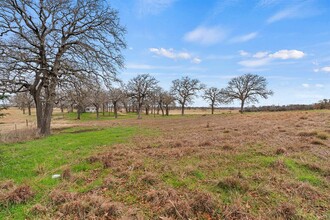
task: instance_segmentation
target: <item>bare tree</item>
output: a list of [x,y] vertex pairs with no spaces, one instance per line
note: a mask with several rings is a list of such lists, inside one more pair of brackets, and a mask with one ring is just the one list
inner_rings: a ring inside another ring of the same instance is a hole
[[163,105],[165,108],[166,116],[169,116],[170,107],[173,106],[175,106],[175,100],[174,96],[171,95],[170,92],[166,92],[166,90],[163,94],[163,98],[162,101]]
[[173,81],[172,82],[171,93],[179,103],[181,106],[181,115],[184,115],[185,105],[193,103],[193,98],[197,96],[197,92],[201,90],[205,87],[198,79],[192,79],[187,76],[177,79]]
[[81,120],[81,115],[84,111],[85,113],[85,109],[90,103],[90,91],[93,86],[88,79],[84,78],[77,79],[79,78],[72,76],[65,82],[64,86],[63,84],[63,89],[66,89],[66,93],[67,99],[70,103],[71,107],[74,108],[74,106],[77,110],[77,120]]
[[93,106],[95,107],[96,113],[96,118],[99,119],[99,112],[101,108],[102,104],[103,103],[105,98],[104,95],[105,92],[104,91],[101,87],[101,86],[97,80],[91,84],[89,83],[91,85],[90,87],[90,91],[88,97],[89,95],[89,103]]
[[214,110],[215,106],[216,106],[221,103],[224,103],[225,101],[223,94],[220,89],[219,89],[215,87],[211,87],[204,90],[204,94],[202,95],[203,99],[204,99],[209,102],[209,103],[211,107],[211,113],[214,114]]
[[114,117],[117,118],[118,118],[118,105],[122,100],[126,98],[126,94],[125,93],[122,89],[118,88],[112,88],[110,89],[110,93],[109,97],[111,102],[112,102],[114,110]]
[[[162,117],[163,116],[165,115],[164,110],[164,104],[163,99],[164,101],[165,91],[160,87],[156,89],[153,96],[154,104],[154,108],[156,108],[156,104],[157,106],[157,114],[159,114],[159,109],[162,113]],[[155,109],[153,110],[155,111]]]
[[259,98],[263,98],[267,99],[269,96],[273,95],[273,91],[267,89],[267,82],[265,78],[261,76],[254,74],[246,74],[241,76],[233,78],[229,81],[228,85],[222,92],[227,102],[230,102],[234,100],[241,100],[241,105],[240,112],[243,113],[245,103],[257,103]]
[[61,88],[62,89],[57,89],[55,102],[56,106],[60,108],[62,114],[64,112],[64,108],[67,108],[68,106],[68,98],[66,92]]
[[61,79],[65,76],[79,73],[86,76],[97,76],[109,81],[116,75],[116,67],[123,67],[123,59],[121,55],[121,50],[126,47],[123,37],[125,30],[119,23],[118,13],[114,10],[103,0],[87,0],[83,1],[67,0],[58,1],[54,0],[7,0],[0,2],[0,50],[1,54],[0,61],[0,90],[13,93],[21,91],[29,91],[35,101],[37,116],[37,125],[40,135],[46,135],[50,134],[51,117],[55,101],[57,87]]
[[16,105],[19,109],[23,111],[23,114],[25,114],[26,110],[27,107],[28,111],[28,115],[32,116],[31,115],[31,109],[33,106],[33,97],[28,93],[30,92],[23,92],[19,93],[15,94],[16,95],[12,97],[11,102]]
[[137,104],[138,119],[142,119],[141,114],[142,107],[145,103],[145,100],[149,97],[150,97],[152,93],[157,87],[158,82],[155,78],[148,74],[143,74],[131,79],[128,83],[127,88],[130,96],[136,100]]

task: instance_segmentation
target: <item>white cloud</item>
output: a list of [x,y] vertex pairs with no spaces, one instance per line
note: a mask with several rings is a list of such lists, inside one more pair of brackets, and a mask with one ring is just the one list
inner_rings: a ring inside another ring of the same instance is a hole
[[288,18],[292,18],[297,16],[298,10],[299,7],[292,7],[284,9],[280,11],[279,11],[269,18],[268,17],[267,23],[271,23],[275,22]]
[[239,64],[246,67],[256,67],[263,66],[269,63],[272,60],[269,58],[264,58],[262,59],[253,59],[240,61],[238,64]]
[[197,58],[193,58],[191,62],[197,64],[201,63],[202,60],[201,59],[196,57]]
[[227,31],[217,26],[211,27],[206,27],[200,26],[189,32],[184,35],[184,40],[188,42],[201,43],[199,44],[206,45],[210,45],[215,44],[224,40],[227,36]]
[[235,43],[241,43],[249,41],[257,37],[258,36],[258,32],[254,32],[244,35],[236,37],[234,37],[234,38],[230,40],[230,42]]
[[316,84],[315,86],[318,88],[323,88],[325,86],[322,84]]
[[305,56],[305,53],[301,51],[297,50],[282,50],[278,51],[274,53],[269,55],[269,56],[273,58],[284,59],[284,60],[289,59],[299,59]]
[[312,71],[317,72],[321,72],[319,71],[324,72],[330,72],[330,66],[325,66],[325,67],[313,69],[315,70]]
[[279,11],[267,19],[267,23],[272,23],[280,21],[285,19],[298,18],[303,18],[316,15],[322,13],[322,10],[318,9],[316,5],[313,0],[308,0],[304,1],[301,1],[291,5],[290,6]]
[[239,51],[240,56],[244,56],[242,57],[247,56],[249,56],[251,54],[246,51],[242,50]]
[[310,86],[311,85],[305,83],[301,85],[305,88],[309,88]]
[[325,67],[321,68],[321,71],[328,72],[330,72],[330,66]]
[[149,51],[152,53],[156,54],[156,55],[164,57],[175,60],[191,60],[191,62],[197,64],[201,63],[202,60],[200,58],[196,57],[195,57],[191,54],[187,52],[177,52],[173,49],[172,48],[168,49],[162,48],[149,48]]
[[164,10],[172,5],[175,1],[176,0],[138,0],[138,11],[141,16],[150,14],[152,15],[156,15],[160,13]]
[[255,58],[262,58],[266,57],[269,53],[265,51],[261,51],[256,53],[252,56]]
[[244,54],[251,57],[251,59],[247,60],[240,61],[238,64],[239,64],[246,67],[256,67],[263,66],[269,64],[273,61],[279,59],[287,60],[288,59],[300,59],[304,57],[305,53],[301,51],[297,50],[280,50],[274,53],[270,53],[265,51],[260,51],[252,55],[251,56],[248,52],[244,51]]

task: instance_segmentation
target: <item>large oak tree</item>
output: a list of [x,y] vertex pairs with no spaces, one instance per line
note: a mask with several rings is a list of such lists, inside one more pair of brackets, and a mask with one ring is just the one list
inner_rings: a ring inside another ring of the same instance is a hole
[[222,90],[215,87],[211,87],[204,90],[204,94],[202,95],[203,99],[209,102],[211,109],[211,114],[214,114],[214,110],[215,106],[219,105],[221,103],[225,103],[225,99],[224,99],[223,95]]
[[142,119],[141,112],[142,108],[148,98],[150,98],[155,90],[158,88],[158,81],[152,76],[148,74],[140,74],[129,81],[127,85],[128,94],[135,100],[137,104],[138,118],[138,119]]
[[0,89],[11,93],[28,91],[33,96],[37,114],[37,126],[41,136],[50,134],[51,117],[56,97],[56,89],[61,79],[68,75],[83,75],[87,77],[94,76],[108,80],[114,76],[118,67],[122,67],[124,61],[120,51],[127,46],[124,41],[125,29],[120,25],[117,11],[113,10],[104,0],[2,0],[0,5]]
[[185,106],[190,103],[193,103],[193,98],[197,97],[197,92],[201,90],[206,86],[202,84],[201,84],[199,80],[197,79],[192,79],[187,76],[186,76],[179,79],[175,79],[177,80],[172,81],[171,93],[174,97],[176,101],[178,101],[181,106],[181,115],[184,115]]
[[241,76],[233,78],[228,82],[228,86],[220,92],[225,96],[226,102],[230,102],[234,100],[241,100],[241,105],[240,112],[243,113],[245,103],[257,103],[259,98],[263,98],[267,99],[269,96],[273,95],[273,91],[267,89],[267,81],[264,77],[254,74],[246,74]]

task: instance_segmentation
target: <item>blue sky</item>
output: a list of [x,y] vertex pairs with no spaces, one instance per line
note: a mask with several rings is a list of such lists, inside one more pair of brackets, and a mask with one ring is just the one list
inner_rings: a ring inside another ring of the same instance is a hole
[[[148,73],[156,77],[163,88],[169,89],[172,80],[186,76],[197,78],[206,85],[221,88],[225,87],[228,81],[233,77],[248,73],[258,74],[266,77],[269,83],[269,88],[273,90],[275,95],[266,100],[260,100],[260,105],[305,104],[314,103],[321,99],[330,97],[330,0],[199,0],[113,0],[111,5],[119,11],[121,22],[127,29],[126,37],[128,49],[124,51],[126,68],[121,71],[118,77],[126,81],[140,73]],[[199,97],[195,102],[194,106],[204,106],[208,105]]]

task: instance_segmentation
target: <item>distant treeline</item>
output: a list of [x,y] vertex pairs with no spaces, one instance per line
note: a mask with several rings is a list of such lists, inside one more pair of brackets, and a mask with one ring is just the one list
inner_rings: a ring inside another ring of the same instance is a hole
[[330,109],[330,99],[323,99],[317,103],[308,105],[298,104],[285,105],[279,106],[281,105],[262,106],[258,107],[254,106],[250,107],[246,107],[244,110],[247,112],[252,112],[269,111],[273,112],[274,111],[286,111],[303,110],[307,110],[326,109]]

